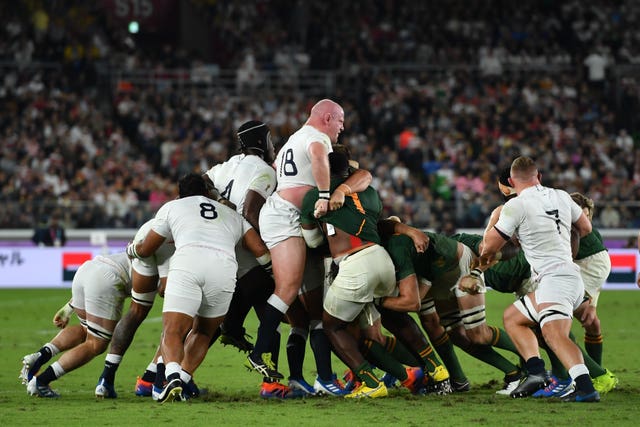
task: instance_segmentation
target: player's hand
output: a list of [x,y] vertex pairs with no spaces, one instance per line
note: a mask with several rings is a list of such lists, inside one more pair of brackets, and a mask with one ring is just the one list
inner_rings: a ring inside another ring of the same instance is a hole
[[319,218],[327,214],[329,206],[329,200],[323,199],[318,199],[315,204],[314,212],[314,216],[315,218]]
[[429,245],[429,237],[424,233],[417,230],[411,229],[410,233],[409,233],[412,240],[417,253],[424,253]]
[[334,190],[330,198],[329,203],[329,209],[332,211],[336,210],[340,208],[344,205],[345,199],[345,194],[342,190],[337,189],[335,190]]
[[586,306],[581,315],[580,320],[583,327],[587,327],[591,325],[597,319],[596,308],[590,304],[590,301],[586,301]]
[[53,318],[53,322],[55,326],[63,330],[67,325],[73,312],[72,306],[67,302],[65,305],[58,310],[55,314]]
[[139,258],[135,249],[136,243],[132,241],[128,243],[128,244],[125,251],[130,260],[131,259]]
[[470,275],[466,275],[459,280],[458,287],[459,289],[469,294],[474,295],[478,294],[484,285],[482,278]]
[[640,289],[640,273],[638,273],[637,280],[637,285]]

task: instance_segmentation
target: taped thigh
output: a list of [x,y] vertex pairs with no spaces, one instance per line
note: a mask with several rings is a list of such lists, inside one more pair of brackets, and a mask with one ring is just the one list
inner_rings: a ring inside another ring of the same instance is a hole
[[428,297],[422,300],[419,312],[419,315],[427,315],[431,314],[436,313],[435,299]]
[[87,320],[86,322],[87,332],[92,335],[98,338],[106,341],[110,341],[112,337],[113,332],[101,326],[94,322]]
[[484,305],[480,305],[464,310],[460,312],[460,314],[465,330],[473,329],[480,326],[486,322],[486,310]]
[[140,293],[133,290],[132,289],[131,294],[132,301],[142,306],[149,307],[153,306],[154,301],[157,291],[150,292],[144,293]]
[[535,323],[539,323],[539,314],[533,304],[528,295],[524,295],[514,302],[515,308],[529,320]]
[[555,304],[541,310],[539,314],[539,321],[540,327],[543,327],[547,322],[557,320],[572,320],[572,313],[567,313],[567,309],[566,306],[559,304]]

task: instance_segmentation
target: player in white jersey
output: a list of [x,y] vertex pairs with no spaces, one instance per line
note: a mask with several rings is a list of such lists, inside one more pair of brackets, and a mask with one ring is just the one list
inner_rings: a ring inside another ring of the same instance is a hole
[[[131,343],[138,328],[147,316],[152,307],[160,282],[164,286],[168,272],[169,260],[175,249],[172,239],[167,239],[152,256],[145,258],[132,260],[132,287],[130,308],[116,326],[110,345],[109,351],[105,358],[105,365],[95,390],[96,398],[116,398],[115,385],[115,376],[124,355]],[[136,381],[136,395],[147,396],[151,395],[152,383],[148,377],[151,371],[155,372],[156,364],[152,362],[143,376]],[[152,225],[153,220],[149,220],[139,228],[133,240],[135,242],[141,242],[146,236]]]
[[[225,199],[234,204],[238,213],[242,214],[259,234],[259,213],[266,200],[275,190],[276,182],[275,171],[271,165],[274,158],[274,150],[270,137],[270,130],[264,122],[252,120],[241,125],[237,131],[241,153],[233,156],[225,162],[214,166],[206,172],[205,176]],[[237,286],[225,321],[221,326],[223,343],[237,346],[241,351],[249,351],[254,347],[245,338],[243,323],[251,307],[258,304],[263,306],[274,287],[273,279],[260,268],[255,258],[245,249],[240,244],[236,249],[238,263]],[[256,307],[258,313],[261,307]]]
[[[264,376],[284,378],[274,367],[269,353],[278,326],[289,307],[298,296],[303,280],[307,254],[300,223],[300,211],[304,195],[313,187],[319,188],[319,198],[315,206],[316,217],[324,215],[330,209],[336,209],[342,206],[345,194],[364,190],[371,181],[371,175],[365,171],[357,171],[339,188],[330,195],[329,191],[330,181],[328,153],[332,151],[331,144],[336,143],[340,133],[344,128],[344,112],[341,106],[331,100],[323,99],[314,105],[305,124],[289,138],[278,154],[276,161],[277,191],[269,197],[260,213],[259,219],[261,236],[271,251],[276,291],[269,297],[264,317],[261,321],[254,350],[248,356],[249,365]],[[322,308],[321,299],[324,270],[322,258],[318,258],[317,278],[305,278],[305,285],[309,286],[308,290],[316,288],[316,298],[311,297],[302,301],[316,300],[317,310],[307,310],[310,314],[312,323],[311,330],[317,330],[318,340],[324,340],[325,355],[329,348],[327,339],[322,330],[321,318]],[[307,271],[313,270],[307,265]]]
[[[220,193],[225,198],[236,206],[236,211],[243,215],[256,231],[260,232],[259,223],[259,214],[267,198],[275,191],[276,183],[275,169],[271,166],[275,156],[268,126],[263,122],[252,120],[241,125],[237,132],[241,153],[233,156],[226,162],[216,165],[206,172],[205,176]],[[262,319],[267,299],[273,293],[275,286],[273,279],[258,263],[250,252],[238,244],[236,252],[238,262],[237,285],[227,315],[214,340],[220,335],[221,343],[233,345],[242,351],[251,351],[254,345],[245,338],[244,320],[253,306],[260,320]],[[287,398],[299,397],[284,385],[265,376],[260,393],[262,397]],[[280,333],[276,331],[277,337],[273,340],[271,350],[272,360],[277,367],[280,344]]]
[[526,363],[528,375],[510,394],[515,398],[528,396],[547,385],[548,381],[543,361],[540,357],[537,337],[531,327],[539,326],[546,342],[569,372],[576,385],[575,391],[563,397],[566,401],[589,402],[599,401],[599,394],[594,388],[579,348],[569,337],[573,312],[580,304],[584,296],[584,286],[578,266],[573,263],[571,247],[571,228],[573,223],[581,237],[591,232],[591,223],[582,210],[565,191],[542,186],[537,168],[533,160],[527,157],[519,157],[512,162],[509,182],[519,196],[506,202],[494,227],[485,232],[481,255],[484,262],[490,261],[504,244],[515,235],[518,239],[532,270],[532,274],[538,285],[536,290],[522,297],[507,309],[504,314],[505,327]]
[[[127,254],[133,258],[149,257],[170,235],[174,239],[176,250],[171,259],[163,307],[163,334],[161,349],[168,383],[158,397],[158,402],[180,400],[183,386],[191,380],[191,374],[180,367],[186,352],[182,341],[191,329],[190,345],[187,350],[202,349],[195,354],[188,354],[196,367],[204,357],[211,338],[224,319],[235,287],[237,267],[235,247],[240,240],[254,255],[262,265],[270,265],[269,252],[257,233],[243,217],[228,207],[208,197],[210,193],[203,177],[196,174],[189,174],[179,181],[180,198],[164,204],[156,214],[152,228],[142,242],[133,242],[127,248]],[[199,319],[194,323],[196,314]]]
[[[50,382],[87,363],[106,350],[117,322],[121,317],[124,300],[131,292],[131,263],[125,252],[104,256],[99,256],[82,264],[75,275],[72,284],[72,297],[69,303],[57,312],[54,318],[54,324],[63,329],[57,336],[38,351],[23,358],[23,368],[20,376],[27,385],[28,394],[51,398],[59,397],[59,394],[50,388]],[[41,366],[58,353],[69,349],[41,374],[36,375]],[[81,324],[66,328],[72,310],[77,314]]]

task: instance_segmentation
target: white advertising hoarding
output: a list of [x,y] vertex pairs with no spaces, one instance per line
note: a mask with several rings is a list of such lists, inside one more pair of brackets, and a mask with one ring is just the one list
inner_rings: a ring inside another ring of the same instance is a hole
[[[53,288],[70,287],[75,272],[82,263],[100,254],[120,252],[125,250],[124,246],[99,247],[95,246],[77,247],[35,247],[8,246],[0,248],[0,288]],[[609,253],[612,261],[612,270],[604,289],[638,289],[635,282],[637,274],[640,269],[640,255],[636,249],[610,249]]]

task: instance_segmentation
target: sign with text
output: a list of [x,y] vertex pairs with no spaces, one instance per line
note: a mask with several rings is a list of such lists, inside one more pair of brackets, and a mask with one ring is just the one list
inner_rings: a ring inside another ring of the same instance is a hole
[[93,258],[98,255],[108,253],[123,252],[126,247],[114,247],[104,248],[92,246],[80,247],[38,247],[28,248],[18,246],[14,247],[0,247],[0,288],[51,288],[70,287],[76,271],[82,263]]
[[[100,254],[122,252],[126,249],[125,246],[98,247],[94,246],[80,247],[42,247],[6,246],[0,248],[0,288],[20,288],[24,287],[39,288],[49,288],[70,287],[75,273],[82,263]],[[636,249],[611,249],[609,252],[612,263],[611,273],[603,289],[625,289],[632,290],[639,289],[636,285],[636,279],[640,266],[640,255]]]

